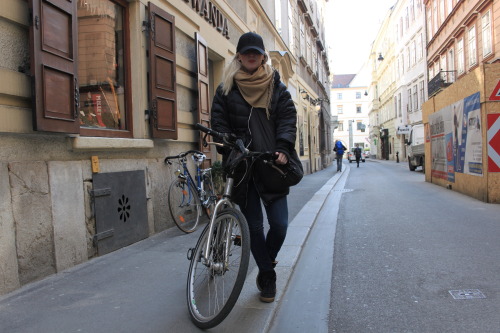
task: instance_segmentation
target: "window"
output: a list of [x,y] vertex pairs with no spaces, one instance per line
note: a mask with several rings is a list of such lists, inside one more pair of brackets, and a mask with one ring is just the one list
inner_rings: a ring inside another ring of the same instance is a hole
[[356,99],[361,99],[361,92],[356,92]]
[[434,32],[435,33],[437,32],[439,27],[438,20],[438,4],[437,0],[433,2],[432,16],[433,20],[433,25],[432,29]]
[[342,93],[337,93],[337,98],[338,100],[342,100]]
[[408,67],[407,67],[409,71],[412,66],[411,58],[410,49],[408,46],[405,53],[406,53]]
[[417,55],[416,44],[416,40],[413,40],[412,42],[412,46],[411,53],[412,61],[415,65],[417,62]]
[[129,94],[126,84],[126,72],[124,54],[124,7],[110,1],[100,3],[99,7],[92,8],[91,2],[87,5],[79,0],[77,4],[78,26],[78,57],[79,113],[80,124],[82,128],[97,129],[126,130],[127,122],[125,97]]
[[439,0],[439,23],[440,25],[444,22],[445,18],[445,0]]
[[446,54],[443,54],[440,59],[440,71],[442,71],[441,76],[444,80],[446,82],[448,82],[446,58]]
[[424,34],[420,33],[417,38],[416,48],[417,58],[418,60],[422,59],[423,55],[423,35]]
[[365,127],[362,122],[363,121],[358,120],[360,121],[356,121],[356,130],[363,132],[365,131]]
[[433,36],[433,32],[434,32],[432,24],[432,13],[430,9],[430,7],[428,7],[428,10],[426,11],[427,19],[426,17],[427,23],[428,35],[427,42],[431,40]]
[[405,27],[407,31],[409,28],[409,9],[407,6],[405,9]]
[[400,109],[401,105],[401,94],[398,95],[400,96],[395,96],[394,99],[394,115],[396,118],[398,113],[398,109]]
[[356,113],[362,113],[362,109],[361,105],[356,105]]
[[450,15],[453,8],[453,0],[447,0],[447,15]]
[[413,90],[413,106],[415,111],[419,110],[418,93],[418,89],[417,85],[414,85]]
[[425,99],[424,82],[425,81],[421,81],[419,84],[420,96],[420,105],[422,105],[424,103]]
[[448,56],[447,61],[448,59],[448,65],[447,67],[449,72],[448,73],[448,82],[454,82],[455,80],[455,74],[454,53],[454,49],[450,49],[448,52]]
[[281,5],[281,1],[279,0],[275,0],[275,26],[279,34],[282,35],[282,18]]
[[462,38],[458,40],[457,45],[457,70],[458,74],[460,74],[464,73],[465,69],[464,62],[464,42],[463,38]]
[[410,9],[410,13],[411,19],[412,22],[416,20],[415,19],[414,0],[410,0],[410,4],[409,5]]
[[294,13],[292,9],[293,8],[291,3],[290,0],[288,0],[288,45],[293,54],[295,54],[295,31],[293,23],[293,13]]
[[469,29],[468,34],[468,63],[469,67],[471,67],[477,64],[477,54],[476,37],[475,26],[473,26]]
[[[67,1],[58,1],[28,0],[34,15],[39,18],[40,26],[30,26],[30,55],[33,62],[35,129],[41,131],[79,134],[83,136],[120,137],[132,137],[132,128],[131,87],[129,31],[129,9],[127,0],[73,1],[75,6],[66,5]],[[157,138],[177,139],[176,95],[175,72],[175,18],[150,2],[147,17],[154,17],[153,25],[157,27],[155,37],[150,39],[150,57],[149,94],[151,98],[149,108],[152,112],[151,135]],[[160,87],[152,88],[154,78]],[[161,50],[154,44],[162,44]]]
[[[408,112],[413,112],[412,97],[412,93],[411,89],[412,88],[408,89],[407,94],[408,92],[407,96],[408,102],[407,106],[408,108]],[[400,117],[401,115],[401,111],[399,115]]]
[[305,60],[306,56],[306,43],[305,26],[304,19],[305,18],[301,17],[300,22],[300,56],[302,56]]
[[344,123],[343,121],[339,121],[338,124],[338,130],[340,131],[344,131]]
[[306,33],[307,55],[307,63],[310,67],[311,66],[312,60],[312,35],[308,32]]
[[491,25],[490,11],[489,11],[483,16],[482,17],[482,34],[483,54],[483,58],[491,54],[492,50]]
[[343,107],[342,105],[338,105],[337,108],[337,113],[339,114],[343,114]]

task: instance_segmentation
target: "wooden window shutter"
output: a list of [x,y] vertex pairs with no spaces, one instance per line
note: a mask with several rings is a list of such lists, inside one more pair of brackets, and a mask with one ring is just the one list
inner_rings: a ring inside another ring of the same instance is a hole
[[60,0],[29,0],[30,12],[30,26],[29,30],[30,40],[31,64],[34,100],[33,125],[35,130],[54,132],[79,133],[80,126],[79,122],[78,109],[79,96],[77,78],[77,26],[76,1]]
[[[197,61],[198,91],[198,115],[199,123],[206,127],[210,127],[210,102],[209,89],[208,66],[208,52],[207,43],[197,31],[195,34],[196,39]],[[204,136],[200,136],[200,149],[207,157],[204,163],[205,168],[210,166],[212,157],[211,146],[204,147],[201,141]]]
[[150,120],[152,136],[155,138],[178,139],[177,122],[176,81],[175,34],[175,17],[169,14],[154,4],[149,3],[148,10],[150,27],[149,46],[150,76],[150,107],[151,113]]

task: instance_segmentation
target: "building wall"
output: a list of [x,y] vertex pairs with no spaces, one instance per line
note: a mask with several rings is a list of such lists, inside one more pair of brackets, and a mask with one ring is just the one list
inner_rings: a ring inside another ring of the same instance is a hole
[[[369,134],[368,103],[368,99],[365,95],[366,87],[360,87],[338,88],[332,88],[331,92],[332,102],[333,114],[338,116],[338,127],[334,130],[333,141],[339,140],[342,141],[349,150],[357,144],[366,150],[370,151]],[[364,131],[357,128],[357,122],[360,122],[366,126]],[[350,142],[350,132],[349,123],[352,122],[352,142]],[[357,113],[357,106],[361,106],[361,112]],[[338,107],[342,107],[342,113],[339,113]],[[337,98],[340,93],[342,95],[342,99]],[[359,98],[355,98],[357,94],[359,94]]]
[[[394,150],[399,152],[399,159],[404,162],[407,158],[407,152],[405,143],[406,135],[398,133],[398,128],[407,126],[410,127],[417,124],[422,123],[422,118],[421,105],[426,99],[426,94],[424,88],[424,94],[419,93],[421,86],[424,87],[426,70],[425,41],[425,23],[423,6],[418,4],[416,1],[400,0],[395,4],[392,15],[391,24],[394,25],[395,39],[395,43],[396,89],[394,96],[396,105],[396,116],[393,127],[396,129],[396,135],[394,139],[395,145]],[[416,90],[417,94],[417,99],[415,100],[413,92]]]
[[[3,0],[0,18],[0,295],[26,284],[83,262],[99,254],[92,240],[96,234],[96,223],[91,193],[95,171],[91,159],[98,159],[98,172],[103,174],[137,170],[144,171],[147,212],[147,228],[150,235],[174,226],[165,201],[169,185],[175,177],[172,170],[164,166],[163,157],[199,147],[199,135],[191,126],[198,121],[198,89],[195,33],[201,34],[208,46],[211,97],[221,79],[224,66],[234,55],[239,36],[245,31],[256,31],[263,36],[267,49],[271,51],[271,62],[279,69],[283,79],[287,84],[298,109],[304,102],[298,95],[299,86],[307,89],[314,98],[321,96],[320,86],[306,69],[307,77],[299,78],[299,56],[287,49],[287,42],[283,40],[274,27],[274,6],[256,1],[210,1],[228,20],[228,37],[224,35],[193,8],[190,1],[172,0],[155,0],[151,2],[175,17],[176,76],[177,140],[152,138],[150,116],[144,110],[150,110],[148,72],[149,30],[143,23],[149,21],[147,0],[120,1],[128,10],[130,54],[130,109],[133,126],[130,137],[108,137],[35,131],[33,122],[34,104],[31,93],[28,1]],[[100,67],[99,74],[111,69],[105,58],[116,51],[112,46],[109,52],[87,59],[86,65]],[[313,157],[302,156],[304,164],[314,163],[316,171],[322,168],[319,150],[315,145]],[[291,1],[294,20],[305,15],[299,11],[297,1]],[[89,82],[83,70],[81,80]],[[282,1],[284,8],[288,8],[288,1]],[[108,18],[107,23],[111,31],[112,23]],[[98,47],[90,52],[100,52]]]
[[430,135],[428,130],[429,118],[430,115],[466,97],[478,92],[480,93],[482,136],[482,164],[483,174],[479,176],[456,172],[454,181],[452,181],[433,176],[432,169],[432,158],[426,158],[432,156],[432,142],[426,141],[426,155],[425,166],[426,172],[425,176],[427,181],[465,194],[480,200],[491,203],[500,203],[500,193],[499,189],[500,179],[500,172],[490,172],[489,167],[490,163],[488,150],[487,115],[500,113],[500,106],[499,102],[489,100],[491,93],[497,85],[500,72],[500,64],[486,64],[478,67],[437,95],[429,99],[423,106],[423,120],[426,125],[426,136]]

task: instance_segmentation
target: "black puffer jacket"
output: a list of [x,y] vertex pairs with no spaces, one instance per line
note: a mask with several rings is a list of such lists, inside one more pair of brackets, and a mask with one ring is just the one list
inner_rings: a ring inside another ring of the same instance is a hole
[[[288,157],[295,145],[297,114],[293,100],[285,85],[281,82],[279,73],[275,70],[273,95],[271,101],[270,118],[267,119],[266,110],[261,108],[252,108],[242,96],[236,84],[227,96],[223,95],[221,86],[218,87],[213,101],[211,112],[211,126],[216,131],[224,133],[232,133],[242,139],[250,150],[263,152],[267,151],[284,153]],[[250,171],[249,164],[242,166],[239,174],[235,178],[235,186],[233,190],[233,200],[240,205],[245,205],[245,200],[248,180],[252,177],[259,194],[266,204],[289,194],[289,187],[277,181],[275,174],[267,168],[271,168],[257,160]]]

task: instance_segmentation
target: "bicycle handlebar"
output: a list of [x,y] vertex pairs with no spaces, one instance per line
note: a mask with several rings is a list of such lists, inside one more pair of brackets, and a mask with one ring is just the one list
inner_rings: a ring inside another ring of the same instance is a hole
[[198,123],[195,124],[195,129],[197,129],[203,132],[219,139],[222,139],[227,136],[223,133],[218,132],[204,126]]
[[168,163],[168,160],[173,159],[179,159],[184,157],[190,154],[197,154],[195,153],[203,154],[203,153],[197,150],[188,150],[188,151],[180,153],[180,154],[173,156],[169,156],[165,157],[164,162],[164,163]]
[[270,161],[264,161],[267,163],[273,164],[277,157],[271,152],[254,152],[247,149],[243,143],[242,139],[238,138],[233,134],[229,133],[221,133],[213,130],[202,125],[198,123],[195,124],[195,128],[218,139],[222,140],[222,145],[232,149],[237,150],[241,153],[235,160],[230,163],[233,168],[236,165],[242,160],[249,157],[255,157],[263,159],[267,159]]

